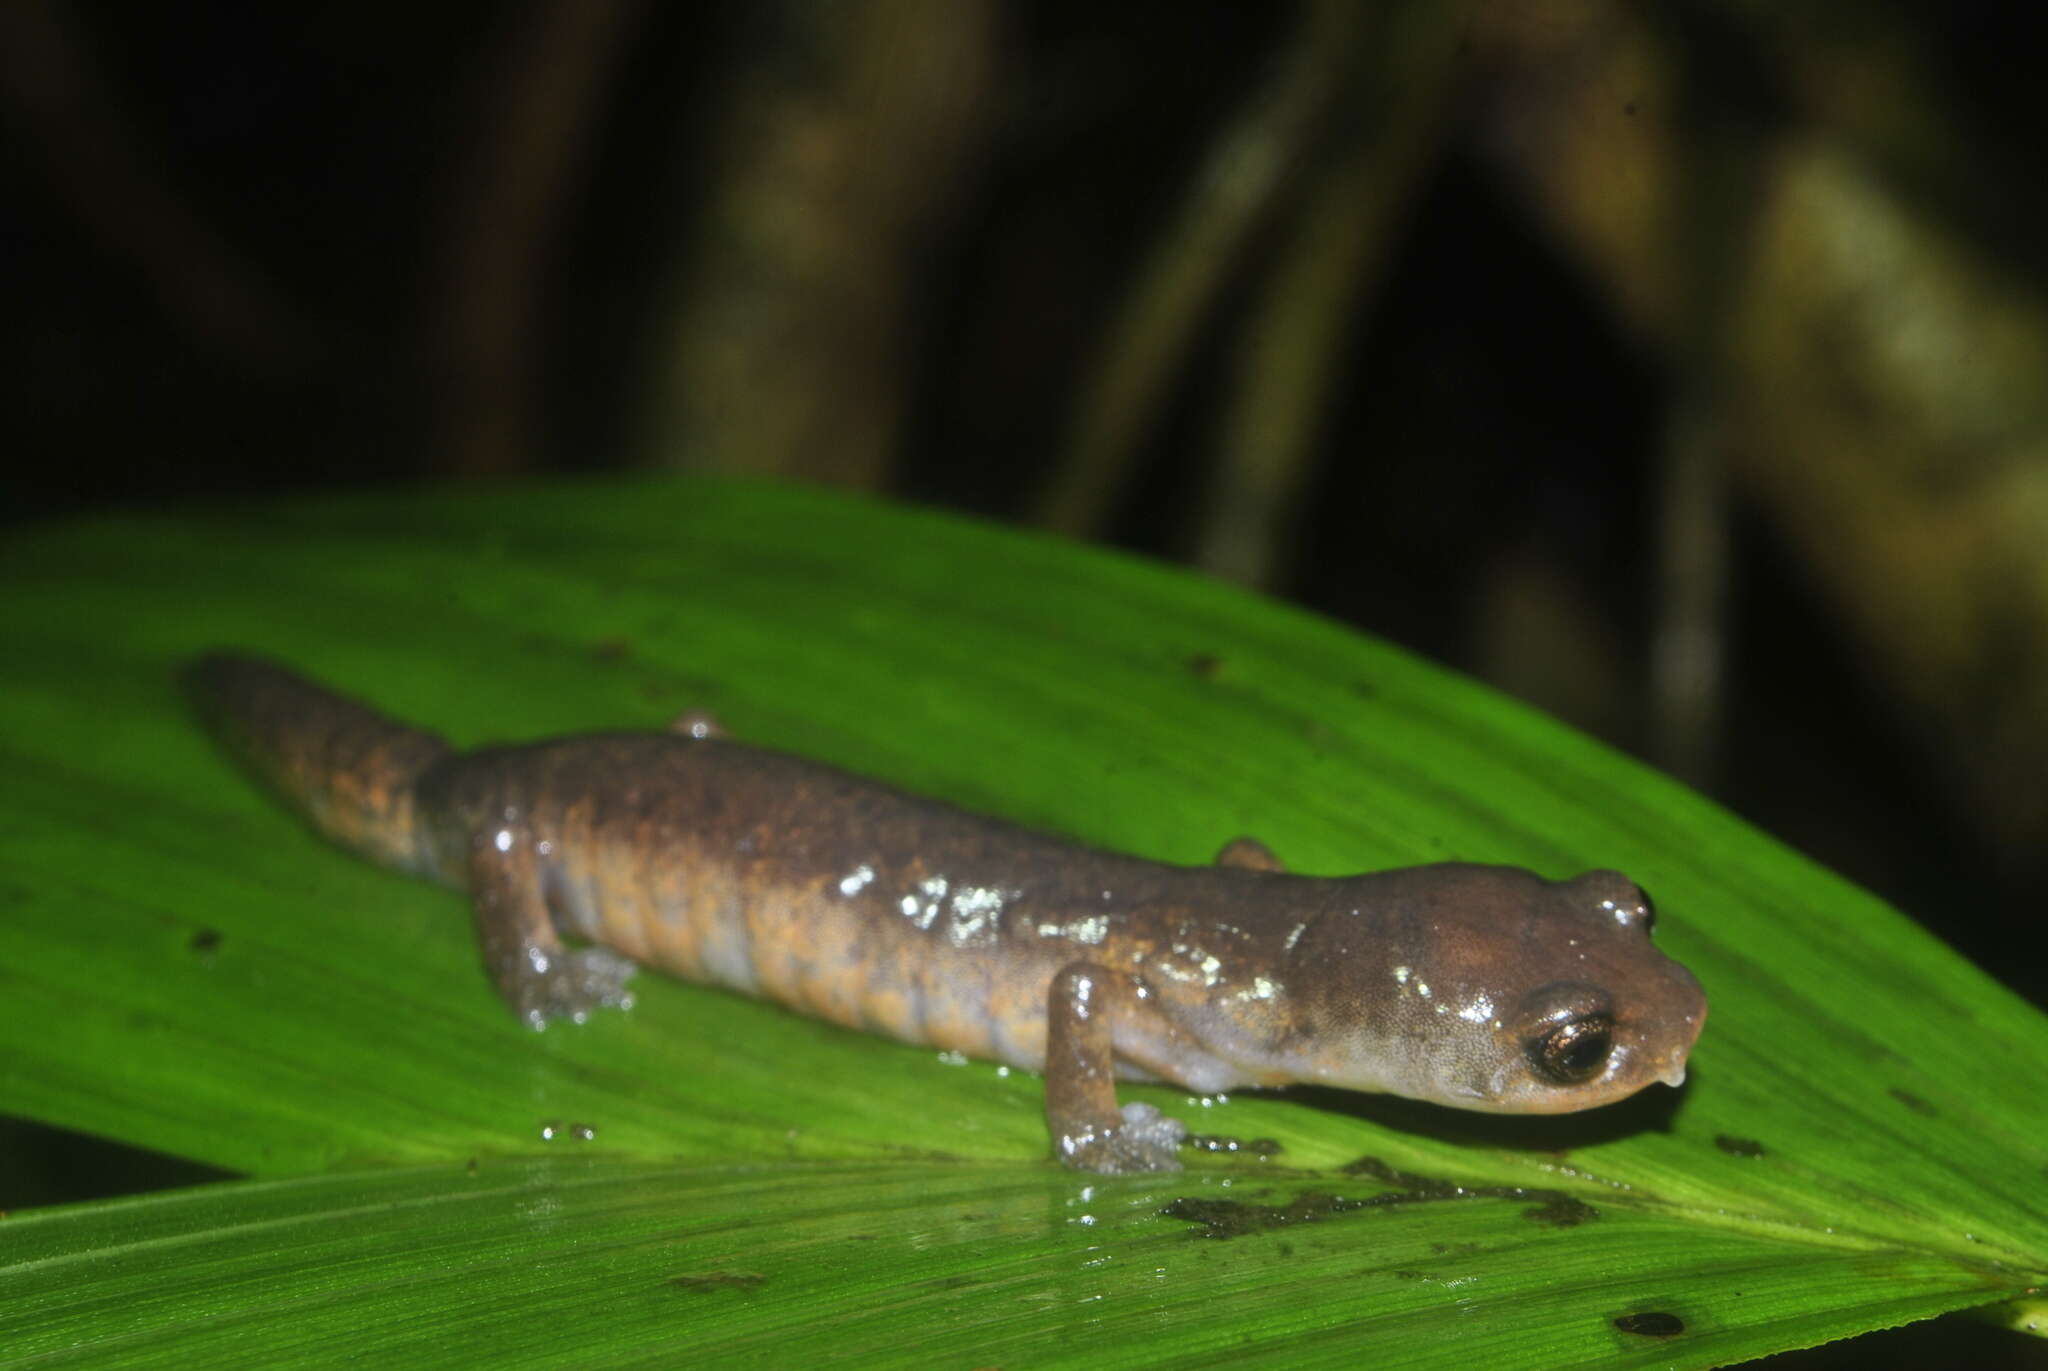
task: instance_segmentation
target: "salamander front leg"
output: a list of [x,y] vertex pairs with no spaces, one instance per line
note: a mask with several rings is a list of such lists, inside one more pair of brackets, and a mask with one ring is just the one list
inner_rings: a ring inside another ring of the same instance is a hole
[[1118,1109],[1114,1087],[1114,1026],[1119,1016],[1138,1012],[1139,989],[1129,976],[1084,961],[1064,967],[1053,979],[1048,1002],[1048,1044],[1046,1066],[1046,1114],[1054,1146],[1061,1163],[1071,1168],[1110,1174],[1181,1169],[1175,1150],[1186,1135],[1185,1126],[1148,1104],[1133,1102]]
[[636,968],[632,961],[602,948],[567,948],[558,935],[546,903],[541,865],[533,835],[524,821],[514,819],[479,831],[472,844],[468,872],[476,924],[486,967],[503,998],[524,1023],[539,1031],[554,1017],[582,1022],[594,1008],[631,1006],[632,996],[623,986]]

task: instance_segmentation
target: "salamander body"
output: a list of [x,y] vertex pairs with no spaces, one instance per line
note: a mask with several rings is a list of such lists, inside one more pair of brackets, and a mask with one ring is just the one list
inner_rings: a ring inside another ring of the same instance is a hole
[[1556,883],[1516,868],[1453,863],[1335,878],[1288,875],[1260,844],[1240,838],[1209,867],[1172,866],[1086,848],[785,754],[726,741],[701,722],[670,733],[596,734],[464,753],[263,660],[217,654],[194,664],[191,681],[202,710],[227,747],[327,836],[369,857],[469,892],[488,972],[513,1011],[533,1027],[631,1001],[625,983],[637,964],[764,998],[837,1023],[1045,1073],[1052,1149],[1070,1167],[1104,1172],[1173,1169],[1183,1128],[1144,1104],[1116,1105],[1114,1079],[1165,1079],[1200,1093],[1307,1081],[1491,1112],[1563,1113],[1618,1100],[1655,1081],[1678,1085],[1707,1010],[1698,981],[1652,945],[1650,900],[1620,874],[1596,870]]

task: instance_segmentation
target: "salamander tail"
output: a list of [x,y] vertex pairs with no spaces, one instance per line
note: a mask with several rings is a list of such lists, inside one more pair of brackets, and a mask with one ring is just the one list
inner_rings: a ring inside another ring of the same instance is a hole
[[415,785],[422,774],[452,751],[442,738],[395,721],[268,661],[218,652],[198,659],[187,670],[188,687],[200,713],[225,748],[328,838],[382,863],[422,874],[434,874],[430,838],[415,811]]

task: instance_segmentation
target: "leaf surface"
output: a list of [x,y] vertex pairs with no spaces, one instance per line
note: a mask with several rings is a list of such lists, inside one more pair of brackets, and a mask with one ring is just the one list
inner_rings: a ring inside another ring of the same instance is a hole
[[[2048,1021],[1892,910],[1659,775],[1475,684],[1287,607],[1115,554],[810,490],[670,479],[308,500],[69,524],[13,537],[0,551],[0,922],[0,1110],[281,1180],[33,1217],[75,1261],[119,1248],[120,1218],[227,1243],[260,1284],[259,1234],[308,1243],[382,1166],[424,1189],[393,1215],[468,1214],[479,1253],[517,1241],[511,1217],[454,1203],[477,1190],[449,1166],[550,1177],[574,1158],[597,1197],[647,1184],[729,1218],[717,1245],[690,1229],[661,1260],[555,1254],[549,1289],[597,1301],[628,1270],[651,1311],[731,1309],[733,1337],[781,1337],[777,1300],[812,1320],[877,1318],[874,1348],[998,1300],[962,1238],[921,1302],[892,1296],[897,1248],[853,1248],[751,1289],[676,1294],[655,1268],[752,1270],[840,1193],[907,1232],[950,1232],[946,1197],[989,1189],[1033,1210],[986,1252],[1035,1273],[1069,1260],[1068,1201],[1091,1185],[1046,1163],[1038,1080],[825,1026],[724,992],[641,976],[637,1009],[534,1036],[503,1012],[479,971],[460,897],[363,864],[310,836],[210,748],[176,688],[180,664],[214,645],[259,650],[463,744],[663,723],[708,708],[734,733],[1106,846],[1188,863],[1249,832],[1301,871],[1335,873],[1445,859],[1511,862],[1551,875],[1620,867],[1657,894],[1660,944],[1701,976],[1713,1009],[1687,1085],[1584,1116],[1508,1120],[1315,1091],[1194,1102],[1163,1086],[1131,1090],[1211,1132],[1282,1143],[1277,1159],[1202,1158],[1181,1181],[1101,1184],[1133,1244],[1178,1243],[1170,1277],[1074,1276],[1056,1294],[1121,1310],[1023,1316],[988,1335],[1013,1366],[1047,1363],[1079,1326],[1131,1365],[1168,1346],[1196,1359],[1246,1347],[1450,1367],[1480,1341],[1531,1349],[1502,1364],[1561,1365],[1654,1341],[1645,1364],[1698,1365],[2026,1294],[2048,1271],[2048,1109],[2036,1087],[2048,1058]],[[1155,1212],[1176,1196],[1363,1197],[1424,1186],[1486,1192],[1454,1203],[1379,1205],[1286,1230],[1208,1241]],[[520,1259],[508,1249],[490,1281],[437,1286],[448,1327],[509,1315]],[[1512,1190],[1557,1191],[1602,1217],[1555,1231],[1523,1218]],[[345,1322],[373,1324],[378,1290],[434,1285],[427,1259],[407,1277],[350,1289]],[[1683,1334],[1622,1334],[1610,1321],[1636,1309],[1674,1313]],[[97,1329],[85,1289],[44,1308],[53,1328]],[[280,1229],[249,1225],[241,1196],[284,1196]],[[716,1208],[737,1176],[770,1222]],[[1392,1261],[1425,1277],[1331,1291]],[[0,1285],[38,1278],[5,1247]]]

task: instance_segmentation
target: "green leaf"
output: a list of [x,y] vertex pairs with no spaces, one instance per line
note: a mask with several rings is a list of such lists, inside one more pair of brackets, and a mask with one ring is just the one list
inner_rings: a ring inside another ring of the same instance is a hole
[[[1711,1364],[2036,1292],[2048,1277],[2048,1111],[2040,1094],[2048,1021],[1891,910],[1668,781],[1482,688],[1301,613],[1192,577],[1098,551],[818,492],[674,479],[305,501],[75,524],[14,537],[0,552],[0,919],[0,1110],[277,1179],[12,1218],[0,1228],[0,1354],[74,1345],[169,1362],[230,1333],[267,1363],[397,1351],[404,1360],[598,1362],[662,1353],[865,1361],[1123,1365],[1265,1353],[1284,1363],[1511,1364]],[[1657,893],[1660,943],[1701,976],[1713,1004],[1688,1085],[1585,1116],[1508,1120],[1315,1091],[1194,1103],[1163,1086],[1131,1091],[1214,1132],[1281,1142],[1274,1162],[1215,1157],[1181,1177],[1091,1182],[1047,1162],[1037,1079],[837,1030],[723,992],[641,977],[637,1009],[533,1036],[503,1012],[479,971],[460,898],[359,862],[313,839],[210,748],[175,687],[180,663],[217,644],[260,650],[463,743],[640,725],[708,707],[735,733],[1112,847],[1190,863],[1251,832],[1302,871],[1331,873],[1449,858],[1515,862],[1551,875],[1614,865]],[[1315,1220],[1223,1239],[1159,1211],[1175,1200],[1247,1202],[1239,1227],[1316,1210]],[[1526,1216],[1565,1198],[1599,1214],[1569,1227]],[[761,1274],[762,1282],[669,1283],[707,1271]]]
[[[1330,1185],[1202,1176],[1092,1184],[1038,1164],[827,1163],[688,1168],[566,1157],[203,1187],[161,1197],[23,1217],[10,1224],[0,1349],[33,1366],[280,1365],[309,1360],[428,1367],[680,1364],[727,1366],[1094,1366],[1242,1364],[1248,1351],[1274,1351],[1290,1366],[1700,1364],[1864,1328],[1876,1301],[1890,1320],[1937,1312],[1959,1302],[1948,1259],[1851,1243],[1792,1243],[1633,1206],[1561,1215],[1541,1197],[1432,1200],[1338,1178],[1356,1206],[1333,1204]],[[1246,1224],[1241,1234],[1159,1212],[1175,1202]],[[1696,1290],[1673,1290],[1674,1263]]]

